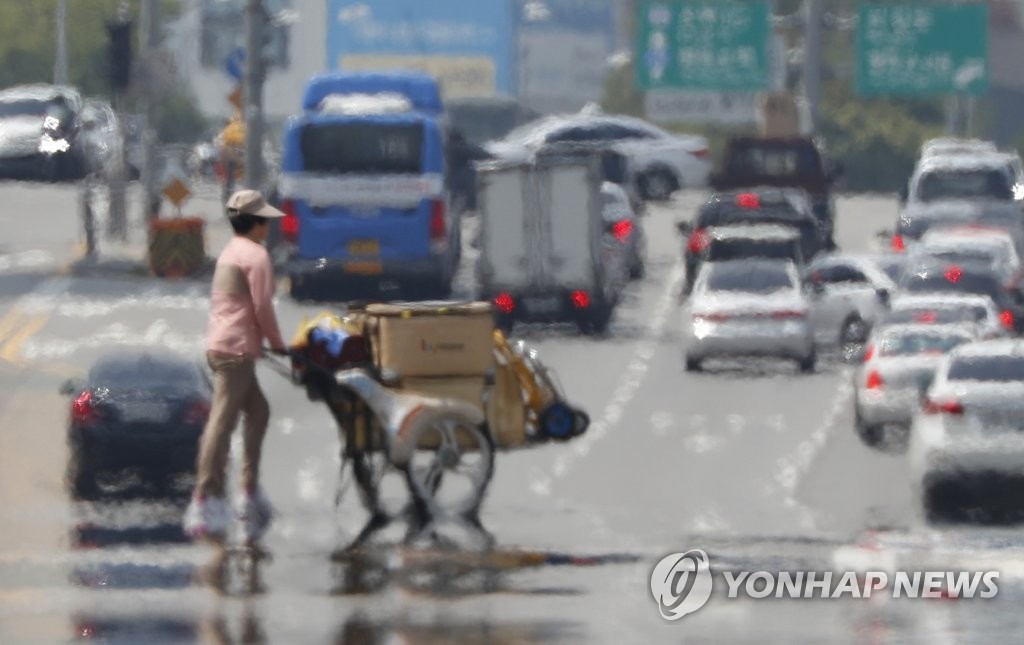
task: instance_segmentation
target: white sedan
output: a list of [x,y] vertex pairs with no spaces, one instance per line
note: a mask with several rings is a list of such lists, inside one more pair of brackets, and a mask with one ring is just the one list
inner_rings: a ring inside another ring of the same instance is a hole
[[890,311],[877,324],[882,327],[890,325],[913,323],[935,325],[959,325],[970,324],[975,326],[980,340],[1009,337],[1013,331],[1013,321],[1001,315],[990,297],[982,295],[960,294],[931,294],[911,295],[899,295],[892,300]]
[[913,421],[908,443],[909,474],[920,498],[925,517],[930,520],[942,519],[949,514],[959,517],[988,517],[995,507],[1007,503],[1019,512],[1024,501],[1024,405],[1024,340],[993,340],[963,345],[949,354],[938,369],[922,408]]
[[700,136],[674,134],[637,118],[619,115],[605,115],[582,112],[578,114],[549,116],[515,129],[503,139],[486,145],[487,151],[500,159],[512,161],[525,161],[544,146],[551,144],[589,144],[600,143],[611,144],[629,158],[633,175],[640,195],[649,200],[666,200],[680,188],[706,187],[711,171],[708,140]]
[[704,263],[697,277],[692,295],[688,301],[683,323],[686,370],[699,371],[707,358],[768,356],[796,361],[802,372],[813,372],[816,364],[816,351],[813,334],[808,318],[809,303],[802,293],[799,275],[793,263],[785,260],[746,259],[733,261]]
[[855,399],[855,427],[862,440],[871,447],[891,447],[902,442],[924,393],[944,355],[956,347],[977,339],[976,328],[970,325],[954,325],[902,324],[876,329],[869,341],[864,361],[854,377]]

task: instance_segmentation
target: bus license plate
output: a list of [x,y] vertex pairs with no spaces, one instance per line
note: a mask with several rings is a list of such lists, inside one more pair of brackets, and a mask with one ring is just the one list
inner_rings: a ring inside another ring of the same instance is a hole
[[380,253],[379,240],[353,240],[348,245],[348,253],[353,256],[370,257],[378,257]]
[[343,267],[345,272],[350,274],[365,275],[380,275],[383,270],[380,261],[350,261],[344,263]]

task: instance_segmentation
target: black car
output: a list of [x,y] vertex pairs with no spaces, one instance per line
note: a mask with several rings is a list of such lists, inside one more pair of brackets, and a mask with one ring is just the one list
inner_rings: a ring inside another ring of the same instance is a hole
[[72,88],[40,84],[13,87],[0,91],[0,131],[4,132],[0,140],[0,176],[6,178],[63,181],[80,179],[86,172],[86,154],[80,138],[82,127],[81,118],[84,102],[80,94]]
[[85,382],[68,381],[62,388],[62,393],[71,397],[68,439],[70,450],[67,481],[75,498],[90,499],[100,494],[99,484],[103,476],[135,471],[144,481],[161,485],[172,485],[179,474],[194,474],[199,439],[209,415],[212,390],[210,380],[199,364],[172,355],[141,350],[126,352],[100,359],[91,369]]
[[803,261],[808,261],[829,247],[826,235],[813,212],[806,192],[798,189],[756,188],[715,194],[699,210],[695,223],[681,222],[676,225],[687,239],[684,254],[686,269],[686,292],[691,289],[701,263],[711,242],[709,230],[713,228],[741,225],[779,225],[794,229],[798,232]]
[[842,166],[829,158],[820,140],[806,137],[737,137],[728,141],[723,156],[722,170],[711,177],[712,187],[718,191],[733,190],[748,186],[771,186],[803,189],[809,196],[812,209],[822,228],[829,250],[835,250],[833,236],[835,213],[833,190],[843,171]]
[[927,262],[920,265],[906,268],[898,285],[900,292],[908,294],[953,293],[982,295],[989,296],[1000,313],[1000,317],[1008,327],[1012,327],[1019,335],[1024,329],[1024,305],[1014,291],[1006,285],[988,269],[979,266],[949,264],[942,262]]
[[1010,232],[1013,236],[1019,253],[1024,256],[1024,220],[1019,206],[1014,203],[982,200],[973,202],[954,200],[924,204],[918,204],[907,208],[899,215],[894,232],[884,231],[883,235],[890,236],[890,250],[897,252],[903,252],[919,240],[932,228],[966,225],[975,225],[999,228]]

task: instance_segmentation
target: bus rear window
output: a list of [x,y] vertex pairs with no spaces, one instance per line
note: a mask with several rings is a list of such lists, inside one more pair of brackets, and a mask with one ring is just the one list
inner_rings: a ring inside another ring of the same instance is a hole
[[337,123],[306,126],[301,134],[301,146],[304,168],[307,172],[333,174],[419,174],[422,168],[423,126],[419,124],[385,124],[360,122],[356,123]]

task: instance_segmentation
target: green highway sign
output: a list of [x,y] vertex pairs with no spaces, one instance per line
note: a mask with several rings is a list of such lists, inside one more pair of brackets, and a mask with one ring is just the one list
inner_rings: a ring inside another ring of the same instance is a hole
[[980,2],[956,5],[914,4],[889,5],[869,4],[860,6],[857,36],[857,92],[863,96],[900,95],[904,96],[958,93],[977,95],[985,93],[989,86],[988,28],[989,17],[988,7]]
[[634,68],[637,86],[645,90],[667,88],[701,90],[738,91],[755,91],[769,89],[772,77],[771,43],[772,39],[771,9],[769,0],[640,0],[637,4]]

